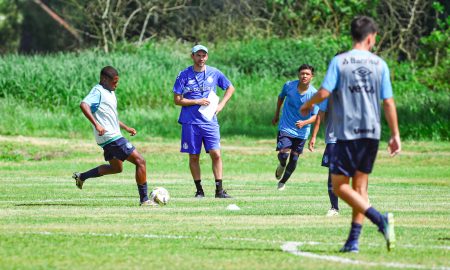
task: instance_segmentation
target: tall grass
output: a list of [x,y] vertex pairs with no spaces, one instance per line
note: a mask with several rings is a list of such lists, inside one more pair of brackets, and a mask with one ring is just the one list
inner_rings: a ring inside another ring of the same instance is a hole
[[[7,55],[0,58],[0,134],[69,137],[90,137],[91,129],[79,110],[80,101],[98,81],[100,68],[106,65],[113,65],[119,70],[120,80],[117,92],[120,119],[136,128],[146,137],[154,136],[175,137],[179,136],[178,116],[180,108],[173,104],[172,86],[179,71],[192,64],[189,54],[191,44],[168,40],[149,44],[139,48],[126,44],[118,51],[108,54],[96,50],[33,56]],[[296,70],[301,63],[308,63],[316,67],[316,77],[312,83],[318,88],[326,70],[327,64],[336,52],[349,48],[348,40],[339,40],[327,37],[298,40],[279,40],[275,39],[232,42],[225,44],[207,44],[210,48],[208,64],[219,68],[228,76],[237,89],[233,98],[219,117],[223,135],[243,135],[255,137],[274,137],[277,128],[270,124],[274,112],[277,96],[285,81],[296,79]],[[389,60],[399,113],[401,133],[404,138],[419,139],[449,139],[449,93],[449,89],[433,92],[421,84],[415,76],[414,66],[408,63],[398,64]],[[384,128],[383,137],[387,136],[388,129]]]

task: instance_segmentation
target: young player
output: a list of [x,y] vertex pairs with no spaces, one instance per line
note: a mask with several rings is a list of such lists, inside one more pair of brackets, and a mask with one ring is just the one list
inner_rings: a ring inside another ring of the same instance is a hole
[[[208,49],[202,45],[195,45],[191,51],[191,57],[193,61],[193,65],[180,72],[176,80],[173,88],[174,98],[174,103],[182,107],[178,122],[182,125],[181,152],[189,153],[189,166],[196,188],[195,198],[203,198],[205,195],[201,183],[201,176],[199,160],[201,151],[202,143],[206,152],[209,153],[212,160],[212,168],[215,179],[216,188],[215,195],[216,198],[231,198],[222,187],[222,163],[220,147],[220,135],[219,126],[216,115],[220,113],[236,89],[227,78],[219,69],[205,65],[208,58]],[[218,105],[214,115],[210,119],[198,110],[203,106],[214,106]],[[217,104],[213,104],[217,86],[226,91],[221,101]]]
[[81,110],[85,116],[92,124],[94,134],[97,144],[103,148],[105,161],[109,161],[109,165],[104,164],[85,172],[81,173],[75,172],[72,177],[75,179],[76,186],[81,190],[85,180],[110,174],[114,174],[122,172],[123,166],[123,161],[126,160],[136,165],[136,172],[135,176],[140,199],[140,206],[154,206],[157,204],[148,198],[146,174],[146,161],[137,151],[134,146],[123,137],[119,128],[123,128],[133,136],[137,133],[135,129],[127,126],[118,119],[117,102],[115,92],[119,79],[119,75],[116,69],[110,66],[105,66],[100,73],[100,83],[93,87],[89,94],[83,100],[80,105]]
[[[326,126],[325,137],[326,147],[323,156],[321,165],[329,168],[330,158],[335,147],[336,139],[334,135],[331,118],[327,115],[327,111],[331,111],[331,103],[328,102],[328,99],[326,99],[321,103],[319,105],[319,112],[316,118],[311,138],[309,144],[309,150],[314,152],[314,149],[316,138],[321,122],[324,121],[326,122]],[[338,197],[333,193],[331,179],[331,173],[328,169],[328,193],[331,206],[326,215],[330,217],[339,215]]]
[[318,109],[316,105],[313,111],[304,116],[300,114],[299,110],[301,106],[314,95],[317,91],[310,83],[314,75],[314,67],[303,63],[298,70],[298,76],[299,80],[289,81],[285,83],[278,97],[277,106],[272,123],[274,126],[279,120],[280,108],[284,104],[282,116],[278,126],[277,147],[279,164],[276,169],[275,174],[276,179],[279,180],[278,185],[278,190],[284,190],[286,183],[296,168],[299,155],[302,154],[305,142],[309,135],[310,131],[311,125],[315,120]]
[[[378,149],[381,131],[380,120],[380,106],[379,99],[383,99],[383,108],[391,133],[388,149],[392,157],[402,151],[398,126],[396,109],[387,64],[379,57],[370,52],[376,41],[377,26],[371,17],[361,16],[354,19],[351,24],[351,33],[353,41],[353,49],[345,53],[336,56],[332,59],[321,87],[314,97],[303,105],[301,109],[302,114],[307,114],[311,109],[313,105],[319,103],[331,95],[333,106],[332,114],[334,131],[337,141],[331,160],[330,168],[332,175],[333,192],[350,205],[353,210],[351,228],[348,238],[340,252],[359,252],[359,237],[365,216],[378,226],[379,231],[385,236],[388,251],[395,246],[394,222],[392,213],[387,213],[383,215],[369,204],[367,191],[368,177],[372,170]],[[351,177],[353,186],[348,183]]]

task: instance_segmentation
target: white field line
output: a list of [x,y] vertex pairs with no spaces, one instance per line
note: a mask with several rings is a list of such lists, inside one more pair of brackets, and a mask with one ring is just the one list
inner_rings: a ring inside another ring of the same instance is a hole
[[[321,255],[309,252],[305,252],[298,249],[303,245],[337,245],[337,244],[314,242],[290,242],[274,240],[269,240],[253,238],[226,237],[224,238],[197,236],[167,235],[145,234],[132,234],[110,233],[57,233],[44,231],[42,232],[31,232],[25,234],[56,235],[84,235],[88,236],[111,237],[147,238],[154,239],[186,239],[209,240],[213,240],[217,239],[233,241],[261,242],[265,243],[282,244],[280,247],[282,251],[298,256],[303,257],[346,264],[369,266],[380,266],[394,268],[424,269],[443,270],[450,270],[450,267],[442,266],[437,267],[433,266],[432,267],[418,264],[409,264],[394,262],[369,262],[328,255]],[[450,250],[450,246],[418,246],[410,244],[406,244],[401,246],[397,245],[398,247],[413,248],[440,248]]]
[[328,261],[340,263],[345,264],[359,265],[370,266],[382,266],[392,268],[424,269],[449,270],[450,267],[443,266],[439,267],[432,267],[423,265],[415,264],[407,264],[395,262],[369,262],[350,259],[337,256],[315,254],[310,252],[304,252],[298,249],[304,244],[308,244],[313,245],[313,242],[304,243],[300,242],[285,242],[281,247],[282,250],[289,253],[297,256],[310,258]]

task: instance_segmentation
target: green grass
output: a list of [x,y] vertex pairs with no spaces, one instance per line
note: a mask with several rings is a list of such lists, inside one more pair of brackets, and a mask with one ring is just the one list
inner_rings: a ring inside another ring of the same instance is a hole
[[[277,160],[273,140],[252,140],[241,136],[223,140],[224,186],[234,198],[229,200],[213,199],[214,186],[210,158],[203,154],[201,160],[206,198],[200,201],[193,198],[195,189],[190,176],[186,155],[179,153],[179,141],[156,138],[145,141],[132,141],[147,160],[150,187],[165,186],[173,197],[167,206],[154,209],[138,207],[138,196],[133,177],[135,168],[127,163],[122,174],[87,180],[83,190],[78,190],[70,177],[72,172],[86,170],[103,162],[101,150],[92,140],[35,138],[0,136],[0,269],[312,269],[391,269],[387,262],[415,267],[449,269],[450,242],[450,171],[449,167],[450,145],[445,142],[404,142],[404,152],[399,157],[391,158],[381,149],[370,181],[369,190],[371,203],[381,211],[394,211],[396,218],[397,248],[388,254],[383,238],[370,222],[366,222],[362,234],[359,254],[341,254],[337,252],[347,236],[352,210],[341,201],[341,216],[327,219],[324,215],[329,207],[326,184],[326,169],[320,166],[323,143],[315,153],[305,152],[285,191],[278,193],[273,175]],[[309,253],[298,256],[282,251],[281,245],[291,241],[304,243],[299,250]],[[307,256],[330,256],[358,261],[355,265],[308,257]],[[239,205],[241,211],[227,211],[226,206],[231,203]]]

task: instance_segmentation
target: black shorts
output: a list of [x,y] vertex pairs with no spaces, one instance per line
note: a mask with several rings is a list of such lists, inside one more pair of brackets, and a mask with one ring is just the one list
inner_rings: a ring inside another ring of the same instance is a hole
[[325,167],[329,167],[330,166],[331,158],[333,155],[336,144],[337,143],[329,143],[325,145],[327,146],[326,147],[323,156],[321,165]]
[[331,160],[330,167],[331,174],[344,175],[352,178],[357,170],[367,174],[371,173],[376,157],[378,150],[379,140],[373,139],[356,139],[358,140],[337,141]]
[[123,161],[127,159],[135,149],[135,147],[126,139],[122,137],[119,139],[108,144],[103,147],[105,161],[109,161],[113,159],[117,159]]
[[302,154],[303,150],[306,140],[304,139],[296,138],[288,136],[285,134],[279,131],[278,133],[277,140],[277,144],[276,151],[278,151],[282,149],[291,149],[292,152],[295,152],[299,154]]

